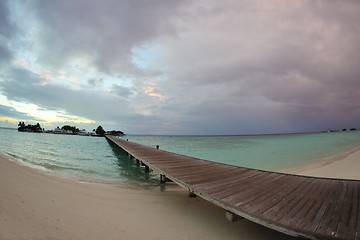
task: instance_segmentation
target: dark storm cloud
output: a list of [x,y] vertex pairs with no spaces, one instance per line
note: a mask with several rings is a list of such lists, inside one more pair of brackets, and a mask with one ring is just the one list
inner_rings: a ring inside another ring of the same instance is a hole
[[89,84],[94,87],[98,87],[102,85],[104,81],[103,78],[92,78],[87,81],[88,83]]
[[[74,61],[90,72],[94,72],[94,76],[76,76],[73,80],[70,73],[64,77],[53,76],[53,81],[44,82],[39,73],[29,68],[11,67],[2,72],[3,79],[0,86],[4,95],[10,99],[33,103],[47,109],[59,109],[75,115],[106,122],[125,122],[133,132],[141,133],[224,134],[310,131],[344,127],[358,127],[360,120],[360,1],[290,1],[286,0],[218,1],[142,1],[112,0],[101,2],[93,0],[85,1],[51,1],[29,1],[24,11],[33,12],[34,25],[37,30],[32,39],[23,39],[34,51],[37,67],[46,72],[68,72]],[[6,4],[0,2],[0,32],[8,40],[21,35],[20,29],[12,28]],[[0,44],[0,61],[10,61],[12,53],[7,44]],[[140,67],[133,58],[137,54],[145,59],[144,69]]]
[[[177,67],[168,69],[177,80],[172,82],[168,89],[177,89],[171,95],[175,105],[181,104],[192,107],[192,116],[209,116],[203,125],[212,122],[210,125],[215,128],[223,122],[231,129],[260,129],[262,125],[268,125],[269,131],[313,130],[321,126],[339,126],[339,123],[357,125],[360,119],[360,106],[359,102],[360,76],[359,66],[360,58],[360,33],[359,29],[360,13],[360,3],[355,1],[345,2],[304,1],[300,2],[290,1],[278,6],[273,3],[260,5],[261,0],[248,4],[252,11],[244,12],[239,8],[224,8],[220,11],[207,15],[194,24],[194,29],[201,29],[203,35],[195,32],[188,33],[181,43],[175,41],[168,45],[173,48],[164,47],[169,56],[162,62]],[[230,18],[234,24],[225,25],[221,24]],[[199,44],[204,36],[209,36],[203,44]],[[191,58],[191,64],[186,64],[186,61]],[[267,119],[273,119],[270,126]],[[233,15],[234,11],[238,11],[238,15]],[[174,49],[173,44],[178,45]],[[228,112],[221,109],[229,109]],[[270,10],[265,8],[271,6]]]
[[7,48],[1,45],[0,46],[0,63],[4,65],[4,64],[8,64],[9,61],[12,57],[12,52]]
[[10,49],[8,48],[9,42],[16,28],[12,22],[11,22],[9,14],[9,7],[7,1],[1,1],[0,4],[0,63],[3,65],[8,63],[12,57],[12,53]]
[[183,3],[180,1],[164,1],[154,0],[150,1],[138,0],[128,0],[122,1],[112,0],[101,2],[95,0],[83,1],[77,0],[51,1],[36,1],[33,8],[37,13],[41,30],[40,42],[43,47],[39,59],[45,63],[49,62],[58,66],[72,58],[85,56],[91,59],[98,69],[108,72],[130,72],[134,74],[138,70],[133,64],[131,60],[132,48],[142,44],[164,33],[174,32],[171,22],[172,16],[178,12],[178,6]]
[[12,33],[14,27],[10,19],[9,13],[9,9],[8,2],[6,1],[1,1],[0,4],[0,35],[7,37],[9,37],[13,34]]
[[134,92],[129,88],[116,85],[114,85],[113,88],[112,92],[118,96],[119,97],[123,98],[127,98],[134,94]]

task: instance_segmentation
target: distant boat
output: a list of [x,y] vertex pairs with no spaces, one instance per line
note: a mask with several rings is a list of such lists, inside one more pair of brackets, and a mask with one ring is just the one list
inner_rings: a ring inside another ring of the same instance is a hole
[[59,127],[55,128],[52,132],[52,133],[57,134],[63,134],[70,135],[74,135],[77,133],[74,133],[74,132],[70,130],[66,130],[61,128],[61,129]]
[[92,134],[88,132],[84,129],[80,130],[78,133],[78,135],[83,136],[89,136]]
[[54,129],[53,133],[56,134],[65,134],[68,132],[66,130],[62,129],[61,129],[57,127],[57,128]]

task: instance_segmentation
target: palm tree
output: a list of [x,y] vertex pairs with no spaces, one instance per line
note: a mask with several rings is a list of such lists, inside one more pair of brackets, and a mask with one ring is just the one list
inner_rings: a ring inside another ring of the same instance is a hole
[[18,127],[19,125],[18,131],[23,131],[26,127],[26,126],[24,122],[19,122]]
[[103,126],[98,126],[95,132],[97,132],[95,133],[101,136],[104,136],[105,134],[105,130],[101,127]]
[[35,131],[37,132],[41,132],[42,130],[42,129],[39,123],[37,123],[35,127]]

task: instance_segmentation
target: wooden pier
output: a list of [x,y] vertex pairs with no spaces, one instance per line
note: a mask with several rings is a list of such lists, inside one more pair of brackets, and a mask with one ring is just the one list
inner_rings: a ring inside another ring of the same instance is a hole
[[199,196],[225,209],[227,217],[231,222],[239,218],[244,218],[280,232],[293,236],[314,239],[360,239],[360,181],[309,177],[251,169],[218,163],[172,153],[109,136],[107,139],[135,158],[138,163],[145,165],[148,172],[150,168],[159,173],[162,183],[170,180],[189,190],[189,196]]

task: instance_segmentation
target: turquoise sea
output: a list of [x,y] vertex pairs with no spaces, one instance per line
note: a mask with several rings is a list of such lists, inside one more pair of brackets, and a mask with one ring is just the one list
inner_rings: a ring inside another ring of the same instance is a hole
[[[160,149],[181,154],[229,164],[273,171],[295,167],[327,158],[334,155],[350,151],[360,146],[360,131],[346,131],[348,132],[275,135],[238,136],[151,136],[127,135],[122,138],[150,146],[160,145]],[[0,128],[0,152],[16,159],[26,165],[66,177],[88,181],[111,182],[133,182],[145,184],[158,181],[158,177],[155,173],[145,174],[143,170],[136,166],[135,162],[123,153],[109,144],[105,138],[85,136],[19,132],[14,130]]]

